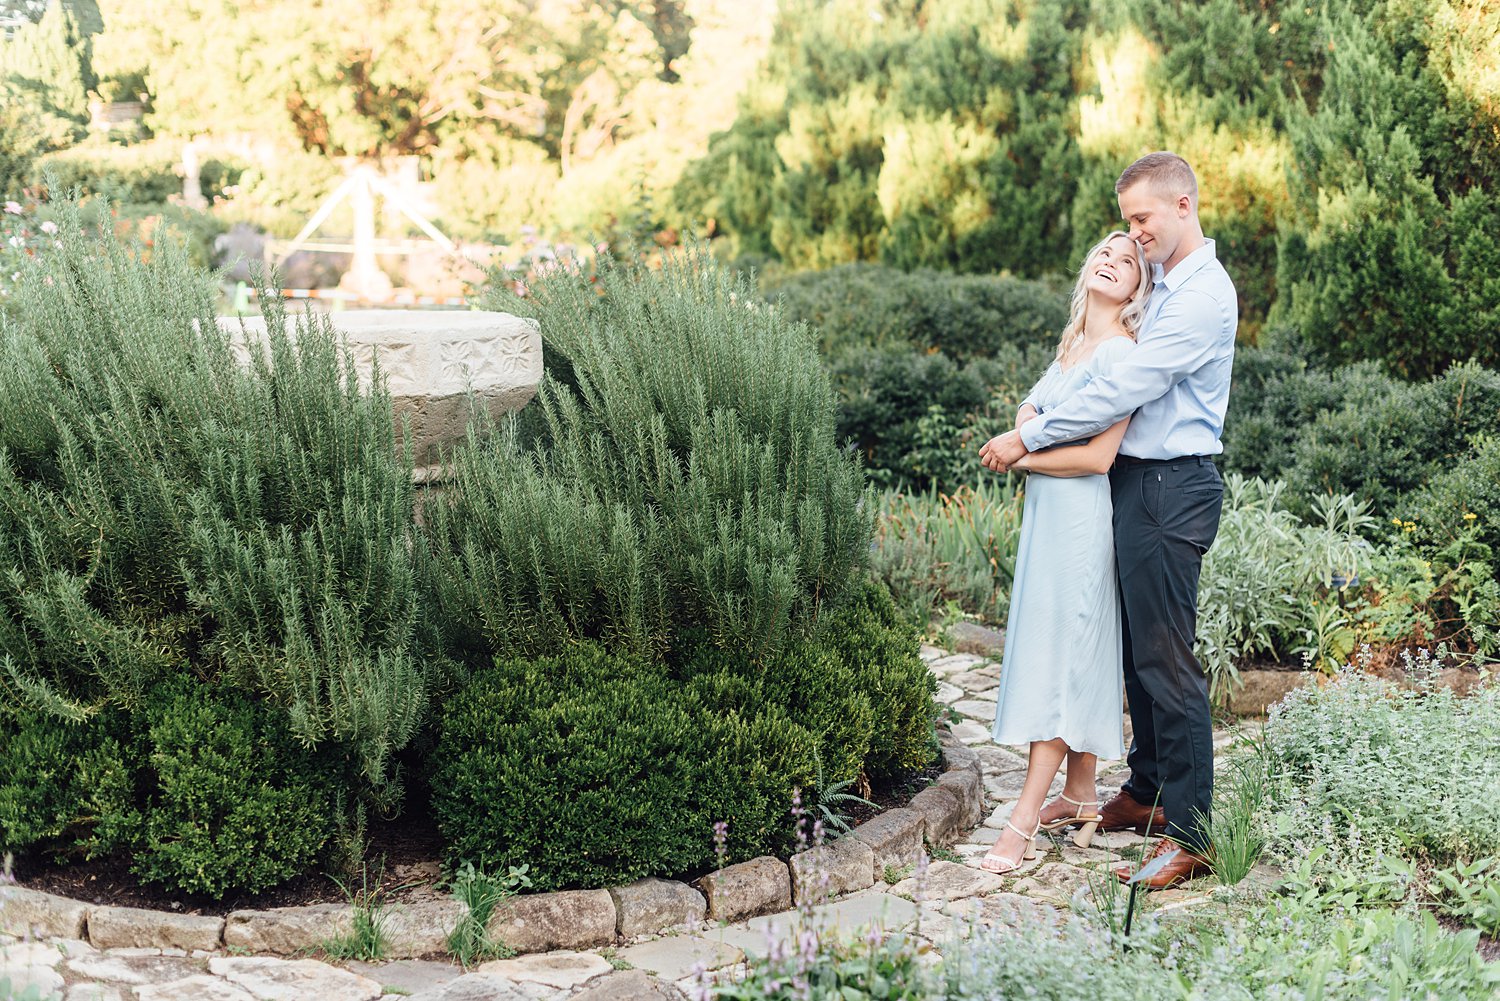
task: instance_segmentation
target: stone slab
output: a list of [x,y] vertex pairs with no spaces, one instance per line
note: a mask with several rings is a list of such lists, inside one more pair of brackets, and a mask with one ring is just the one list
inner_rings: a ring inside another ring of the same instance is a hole
[[937,780],[938,787],[949,787],[959,795],[962,810],[959,821],[960,832],[979,824],[984,815],[985,796],[983,786],[979,771],[967,768],[954,768],[942,773]]
[[385,955],[395,959],[410,959],[447,952],[447,943],[452,932],[468,912],[467,906],[459,901],[450,899],[403,902],[389,905],[382,913],[388,943]]
[[959,622],[949,627],[947,633],[955,651],[989,657],[997,658],[1003,653],[1004,631],[969,622]]
[[656,976],[675,981],[687,976],[697,968],[716,969],[743,961],[745,957],[742,950],[729,944],[698,936],[671,936],[622,948],[616,956],[634,967]]
[[683,995],[675,985],[657,981],[640,970],[615,971],[600,978],[572,997],[571,1001],[682,1001]]
[[953,900],[990,893],[999,890],[1005,881],[999,876],[958,863],[943,861],[934,861],[929,864],[925,877],[919,874],[902,881],[890,888],[890,893],[915,900],[919,897],[924,900]]
[[683,882],[653,878],[646,878],[633,883],[609,889],[617,914],[617,935],[626,938],[658,933],[669,928],[700,925],[705,920],[707,904],[702,893]]
[[81,983],[69,987],[64,997],[64,1001],[125,1001],[125,996],[122,988],[111,985],[96,983]]
[[937,680],[933,697],[939,703],[950,704],[963,698],[965,694],[964,690],[943,680]]
[[136,985],[168,982],[193,976],[203,972],[203,962],[181,957],[153,956],[132,957],[97,954],[68,960],[64,966],[68,972],[91,980]]
[[613,941],[616,933],[617,917],[614,899],[606,889],[529,894],[513,897],[491,917],[488,927],[490,936],[521,953],[543,952],[558,949],[583,949],[606,945]]
[[[909,900],[877,890],[871,889],[813,909],[813,925],[820,929],[852,935],[872,926],[892,930],[908,927],[915,919],[918,908]],[[724,927],[708,934],[712,939],[741,949],[748,957],[762,958],[766,956],[774,942],[793,950],[803,919],[799,912],[759,916],[741,924]]]
[[524,956],[512,959],[491,961],[481,965],[477,971],[499,976],[512,981],[535,983],[559,989],[573,988],[612,970],[612,965],[598,954],[561,950],[541,954]]
[[975,750],[955,740],[951,742],[942,744],[942,752],[946,766],[945,771],[963,768],[971,769],[977,776],[982,776],[983,770],[981,759]]
[[210,972],[247,991],[261,1001],[372,1001],[385,993],[382,985],[369,978],[313,960],[289,960],[255,957],[222,957],[209,960]]
[[85,937],[85,926],[90,907],[75,900],[22,887],[9,886],[0,895],[0,932],[21,937],[59,937],[81,939]]
[[180,914],[148,909],[107,906],[97,906],[91,912],[87,923],[90,942],[99,949],[128,947],[214,950],[220,948],[225,918]]
[[350,906],[343,904],[320,904],[300,907],[290,907],[267,910],[243,910],[231,912],[227,917],[223,933],[223,941],[226,947],[243,949],[253,953],[269,953],[277,955],[292,955],[317,948],[330,939],[351,934],[353,930],[353,912]]
[[457,979],[464,974],[463,968],[456,963],[417,959],[403,959],[384,963],[371,963],[359,961],[349,961],[346,966],[350,971],[378,982],[388,990],[392,988],[411,994],[434,990]]
[[136,988],[136,1001],[257,1001],[256,996],[244,989],[217,977],[199,974],[195,976],[162,984],[147,985]]
[[923,816],[925,838],[933,845],[945,845],[951,843],[965,828],[964,819],[969,810],[968,805],[963,801],[962,792],[951,785],[936,784],[920,791],[910,801],[907,808]]
[[717,921],[736,921],[756,915],[788,910],[792,904],[790,872],[786,864],[773,856],[763,856],[707,874],[697,882],[707,897],[707,912],[710,919]]
[[877,878],[882,878],[887,867],[898,868],[916,864],[922,851],[922,840],[925,827],[925,816],[919,812],[904,807],[889,810],[854,828],[849,836],[870,844],[872,851],[873,875]]
[[964,719],[952,725],[952,731],[957,738],[965,744],[975,744],[990,741],[992,736],[991,728],[972,720]]
[[[1062,905],[1068,905],[1076,894],[1089,892],[1089,870],[1075,865],[1054,862],[1044,865],[1016,883],[1012,891],[1017,894]],[[1096,874],[1095,879],[1114,878],[1106,874]]]
[[982,666],[990,662],[987,658],[972,654],[961,653],[948,655],[929,662],[929,668],[935,673],[946,677]]
[[964,698],[950,704],[954,710],[971,719],[986,723],[993,723],[996,715],[997,706],[995,702],[968,698]]
[[541,998],[556,996],[556,990],[533,984],[522,985],[496,974],[480,972],[473,972],[457,978],[445,984],[414,993],[410,996],[409,1001],[537,1001]]
[[967,693],[971,695],[996,689],[999,685],[999,666],[989,666],[949,676],[948,682],[961,688]]
[[845,836],[793,856],[788,863],[791,875],[793,898],[798,904],[808,901],[816,903],[838,896],[870,887],[875,879],[874,854],[871,845],[861,839]]
[[919,647],[919,657],[925,662],[930,663],[950,655],[948,650],[924,644]]

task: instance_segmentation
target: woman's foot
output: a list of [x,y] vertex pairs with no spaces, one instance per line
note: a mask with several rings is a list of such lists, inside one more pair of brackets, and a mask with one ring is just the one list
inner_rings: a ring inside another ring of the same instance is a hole
[[[1035,839],[1038,828],[1038,822],[1035,817],[1021,818],[1014,813],[988,854],[982,859],[980,867],[986,871],[998,874],[1004,874],[1018,869],[1022,861],[1036,857]],[[1017,819],[1030,820],[1023,826],[1016,823]]]
[[[1066,790],[1057,799],[1042,808],[1039,819],[1043,829],[1054,829],[1063,822],[1074,823],[1081,823],[1090,818],[1098,818],[1101,804],[1097,799],[1097,794],[1093,792],[1073,794]],[[1085,799],[1085,794],[1091,798]]]

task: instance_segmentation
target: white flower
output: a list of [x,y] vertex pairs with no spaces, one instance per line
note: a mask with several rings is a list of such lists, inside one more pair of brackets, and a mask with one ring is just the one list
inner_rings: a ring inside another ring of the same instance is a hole
[[50,235],[54,234],[58,231],[58,227],[56,223],[50,220],[40,223],[40,228],[43,233]]
[[24,241],[22,237],[18,236],[12,236],[8,241],[10,246],[18,248],[24,246]]
[[6,213],[18,215],[22,213],[22,208],[20,204],[14,201],[5,201],[3,208]]

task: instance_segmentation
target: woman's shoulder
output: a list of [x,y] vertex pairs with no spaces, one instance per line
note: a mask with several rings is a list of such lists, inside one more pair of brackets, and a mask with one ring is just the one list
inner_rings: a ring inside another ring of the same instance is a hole
[[1135,348],[1136,344],[1135,339],[1122,335],[1108,338],[1097,346],[1090,359],[1090,368],[1097,373],[1108,369]]

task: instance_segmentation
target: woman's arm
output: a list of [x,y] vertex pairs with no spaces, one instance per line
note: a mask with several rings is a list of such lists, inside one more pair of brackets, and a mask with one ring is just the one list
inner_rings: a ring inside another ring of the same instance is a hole
[[1092,438],[1086,445],[1057,447],[1027,454],[1011,467],[1058,477],[1074,477],[1107,473],[1114,461],[1130,419],[1128,416]]
[[1019,408],[1017,413],[1014,427],[1017,431],[1025,423],[1037,417],[1038,413],[1034,406],[1029,403],[1023,403]]

